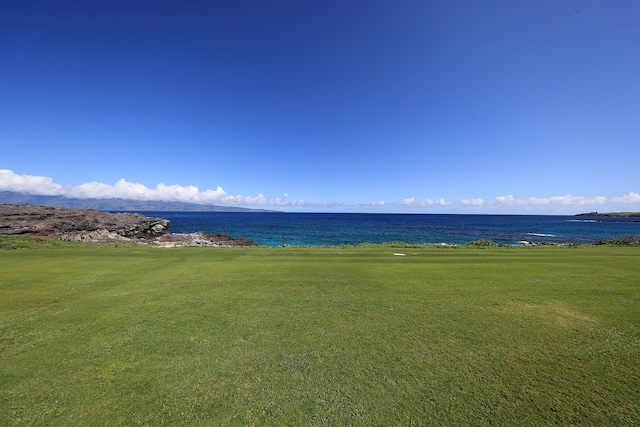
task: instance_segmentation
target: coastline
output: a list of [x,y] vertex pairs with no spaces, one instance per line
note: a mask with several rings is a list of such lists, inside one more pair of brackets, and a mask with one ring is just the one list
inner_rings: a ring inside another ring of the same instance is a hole
[[373,245],[432,246],[494,245],[499,246],[527,246],[560,245],[571,246],[615,239],[634,240],[626,236],[640,236],[640,218],[622,216],[615,218],[579,216],[425,214],[389,214],[289,213],[171,212],[112,213],[100,211],[25,205],[0,205],[0,234],[29,235],[55,237],[61,240],[94,243],[127,243],[153,245],[162,247],[187,246],[339,247]]
[[128,243],[163,247],[180,246],[214,246],[221,247],[256,246],[257,244],[249,239],[229,237],[226,233],[219,232],[213,233],[196,232],[190,233],[170,233],[170,220],[158,217],[148,217],[139,213],[113,213],[90,209],[79,209],[28,205],[30,204],[0,204],[0,235],[19,236],[32,236],[58,239],[62,241],[92,243]]

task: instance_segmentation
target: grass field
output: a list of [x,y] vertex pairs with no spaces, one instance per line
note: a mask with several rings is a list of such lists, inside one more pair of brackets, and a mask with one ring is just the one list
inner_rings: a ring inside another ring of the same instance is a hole
[[63,244],[28,249],[0,250],[0,426],[193,425],[384,426],[397,425],[558,425],[627,426],[640,425],[640,248],[595,246],[519,248],[435,248],[397,249],[386,247],[356,248],[158,248]]

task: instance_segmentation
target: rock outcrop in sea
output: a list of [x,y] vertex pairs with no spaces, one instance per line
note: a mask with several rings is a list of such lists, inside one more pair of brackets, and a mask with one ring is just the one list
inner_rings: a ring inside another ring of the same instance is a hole
[[67,241],[79,241],[91,243],[133,243],[164,246],[256,246],[255,241],[232,238],[222,233],[214,234],[195,233],[189,234],[170,234],[170,221],[163,218],[151,218],[135,213],[112,213],[89,209],[78,209],[20,204],[1,204],[0,209],[0,234],[11,235],[26,235],[52,237]]

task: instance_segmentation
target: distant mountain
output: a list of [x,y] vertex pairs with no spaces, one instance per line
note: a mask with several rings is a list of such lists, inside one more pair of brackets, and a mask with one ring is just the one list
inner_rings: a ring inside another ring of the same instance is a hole
[[143,201],[124,199],[88,199],[70,198],[62,196],[45,196],[24,194],[15,192],[0,191],[0,204],[25,204],[83,209],[92,209],[104,211],[180,211],[203,212],[275,212],[269,210],[226,206],[198,204],[192,203],[156,201]]

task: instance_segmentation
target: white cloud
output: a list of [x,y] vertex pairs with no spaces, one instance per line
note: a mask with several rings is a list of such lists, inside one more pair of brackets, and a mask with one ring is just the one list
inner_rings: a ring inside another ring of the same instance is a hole
[[413,205],[415,201],[415,197],[411,197],[411,198],[404,199],[400,204],[403,205]]
[[598,204],[603,204],[607,202],[607,198],[602,196],[598,196],[591,198],[580,196],[563,195],[565,196],[556,196],[545,198],[530,197],[526,199],[518,199],[514,202],[520,205],[534,206],[549,205],[563,205],[580,206]]
[[463,199],[462,201],[462,205],[469,206],[480,206],[484,204],[484,200],[480,198],[476,198],[474,199]]
[[448,201],[443,198],[442,198],[438,200],[426,199],[421,201],[416,204],[419,206],[452,206],[453,202]]
[[415,197],[411,197],[397,202],[389,202],[382,200],[370,203],[371,204],[363,204],[359,207],[366,208],[400,208],[413,207],[436,206],[452,206],[453,202],[448,201],[443,198],[438,200],[426,199],[417,202]]
[[616,197],[612,198],[612,201],[618,203],[640,203],[640,194],[633,192],[632,192],[620,197]]
[[[589,198],[582,196],[577,196],[567,195],[542,198],[533,196],[526,198],[517,198],[512,195],[504,195],[502,196],[497,196],[494,200],[486,202],[482,198],[470,199],[463,199],[461,203],[464,206],[480,206],[484,205],[495,206],[518,206],[527,208],[532,207],[572,206],[602,205],[610,201],[605,196],[597,196]],[[630,193],[624,196],[610,199],[614,201],[629,203],[636,201],[640,202],[640,195],[636,193]]]
[[496,204],[505,205],[510,205],[514,204],[514,199],[513,195],[508,195],[506,196],[500,196],[496,197]]
[[[302,200],[286,200],[282,198],[276,198],[274,201],[276,206],[283,206],[298,207],[302,207],[309,206],[309,204],[305,201],[301,199]],[[322,207],[323,205],[319,206]]]
[[120,198],[138,200],[151,200],[174,201],[201,203],[212,201],[217,202],[227,197],[226,193],[220,186],[215,190],[206,190],[201,192],[196,186],[167,185],[160,183],[154,188],[149,188],[142,184],[129,182],[124,179],[121,179],[113,185],[106,184],[98,182],[92,182],[83,184],[70,188],[65,195],[70,197],[85,198]]
[[38,195],[63,195],[63,187],[53,182],[52,178],[43,176],[25,175],[19,175],[10,170],[4,169],[0,169],[0,191],[10,191]]
[[[290,200],[286,192],[283,197],[269,198],[260,193],[255,196],[230,195],[221,187],[202,190],[192,185],[183,186],[178,184],[168,185],[163,183],[157,184],[155,188],[150,188],[142,184],[121,179],[112,185],[99,182],[90,182],[74,186],[65,186],[55,183],[51,177],[21,174],[19,175],[8,169],[0,169],[0,191],[10,191],[36,195],[64,196],[79,198],[117,198],[152,201],[174,201],[207,204],[221,204],[226,205],[331,209],[340,209],[346,206],[342,203],[309,203],[303,200]],[[640,202],[640,193],[631,192],[622,196],[609,198],[602,196],[590,197],[565,195],[542,198],[534,196],[520,200],[512,195],[497,196],[493,201],[486,201],[481,198],[462,199],[461,206],[519,206],[527,208],[534,207],[602,205],[609,202],[630,204]],[[438,200],[430,199],[418,200],[413,196],[400,201],[390,202],[382,200],[357,206],[362,209],[410,209],[422,207],[449,207],[455,204],[443,198]]]
[[174,201],[207,204],[219,204],[249,206],[307,206],[307,203],[302,200],[269,199],[260,193],[256,196],[228,195],[220,185],[214,190],[209,189],[201,191],[196,186],[168,185],[161,183],[154,188],[150,188],[141,183],[134,183],[121,179],[113,185],[97,182],[92,182],[66,187],[55,183],[52,178],[42,176],[24,175],[19,175],[10,170],[0,170],[0,191],[10,191],[38,195],[57,195],[78,198],[116,198],[151,201]]

